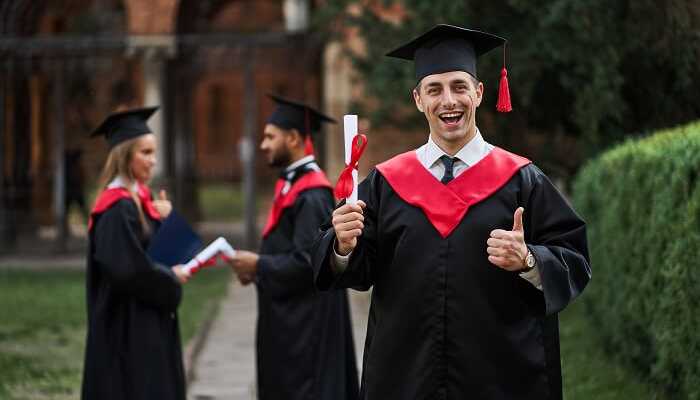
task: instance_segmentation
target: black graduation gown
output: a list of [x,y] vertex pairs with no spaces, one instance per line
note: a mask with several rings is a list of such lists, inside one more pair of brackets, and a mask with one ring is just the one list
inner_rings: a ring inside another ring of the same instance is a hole
[[[416,161],[394,164],[384,170],[399,178],[394,180],[394,188],[380,170],[373,170],[360,185],[358,197],[367,203],[364,230],[344,272],[337,275],[332,273],[329,264],[335,237],[332,227],[328,228],[315,244],[313,259],[317,285],[323,289],[331,287],[351,287],[361,290],[373,289],[364,356],[361,399],[466,399],[487,400],[506,399],[541,400],[562,398],[557,313],[581,293],[590,278],[585,225],[543,173],[529,162],[512,165],[510,172],[498,172],[498,165],[516,156],[496,148],[488,157],[464,172],[445,187],[418,162],[414,151],[398,156],[406,160],[409,153]],[[501,269],[487,261],[486,242],[492,229],[512,229],[514,211],[519,206],[525,207],[524,228],[526,242],[536,258],[544,289],[540,291],[516,273]],[[471,204],[467,210],[459,210],[464,203],[456,197],[456,191]]]
[[[87,270],[87,297],[88,327],[82,390],[82,400],[185,400],[185,384],[178,321],[176,311],[181,299],[181,286],[171,268],[153,263],[145,253],[149,240],[144,236],[135,203],[130,199],[121,199],[101,214],[94,216],[93,225],[90,231]],[[146,216],[155,232],[160,224]]]
[[[290,207],[284,208],[276,225],[262,241],[256,279],[258,299],[257,358],[258,399],[263,400],[333,400],[356,399],[358,394],[358,383],[349,306],[345,289],[319,293],[314,286],[309,250],[318,234],[318,227],[330,217],[334,204],[331,190],[325,186],[303,190]],[[299,178],[308,171],[300,171],[295,178]]]

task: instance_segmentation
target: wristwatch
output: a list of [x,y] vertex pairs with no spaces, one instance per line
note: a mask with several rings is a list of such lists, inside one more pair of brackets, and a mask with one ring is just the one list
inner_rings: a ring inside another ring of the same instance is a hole
[[536,266],[536,260],[534,256],[530,250],[528,249],[527,255],[526,256],[524,260],[527,267],[519,272],[524,273],[532,271]]

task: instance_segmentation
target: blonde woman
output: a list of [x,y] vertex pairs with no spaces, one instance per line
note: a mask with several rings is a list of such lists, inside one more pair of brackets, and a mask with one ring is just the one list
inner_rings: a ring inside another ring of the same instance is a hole
[[91,136],[105,136],[111,149],[99,183],[103,189],[97,199],[89,221],[89,246],[87,266],[87,295],[88,329],[81,399],[185,400],[185,392],[179,329],[176,311],[181,299],[181,285],[187,281],[188,275],[178,266],[169,267],[154,263],[145,252],[150,238],[171,210],[171,205],[162,191],[158,200],[152,200],[148,185],[156,161],[157,141],[145,122],[158,108],[145,108],[111,114]]

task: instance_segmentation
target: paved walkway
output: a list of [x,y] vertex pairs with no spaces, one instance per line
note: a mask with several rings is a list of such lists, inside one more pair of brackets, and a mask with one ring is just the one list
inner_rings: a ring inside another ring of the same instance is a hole
[[[255,340],[256,302],[255,288],[251,285],[244,287],[234,281],[230,286],[227,297],[223,300],[217,316],[212,325],[205,343],[195,363],[194,378],[189,387],[188,400],[255,400]],[[353,319],[354,335],[358,357],[358,368],[361,364],[363,344],[365,336],[368,304],[368,293],[350,291]]]

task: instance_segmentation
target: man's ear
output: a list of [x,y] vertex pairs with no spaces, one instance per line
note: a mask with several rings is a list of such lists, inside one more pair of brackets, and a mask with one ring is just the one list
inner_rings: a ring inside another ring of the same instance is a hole
[[293,128],[288,131],[288,133],[285,139],[290,149],[301,145],[302,147],[304,141],[300,133],[297,129]]
[[417,89],[413,89],[413,91],[412,92],[416,107],[422,114],[424,111],[421,99],[420,94]]
[[479,107],[483,99],[484,87],[483,83],[480,81],[476,84],[475,91],[476,95],[475,102],[475,107]]

